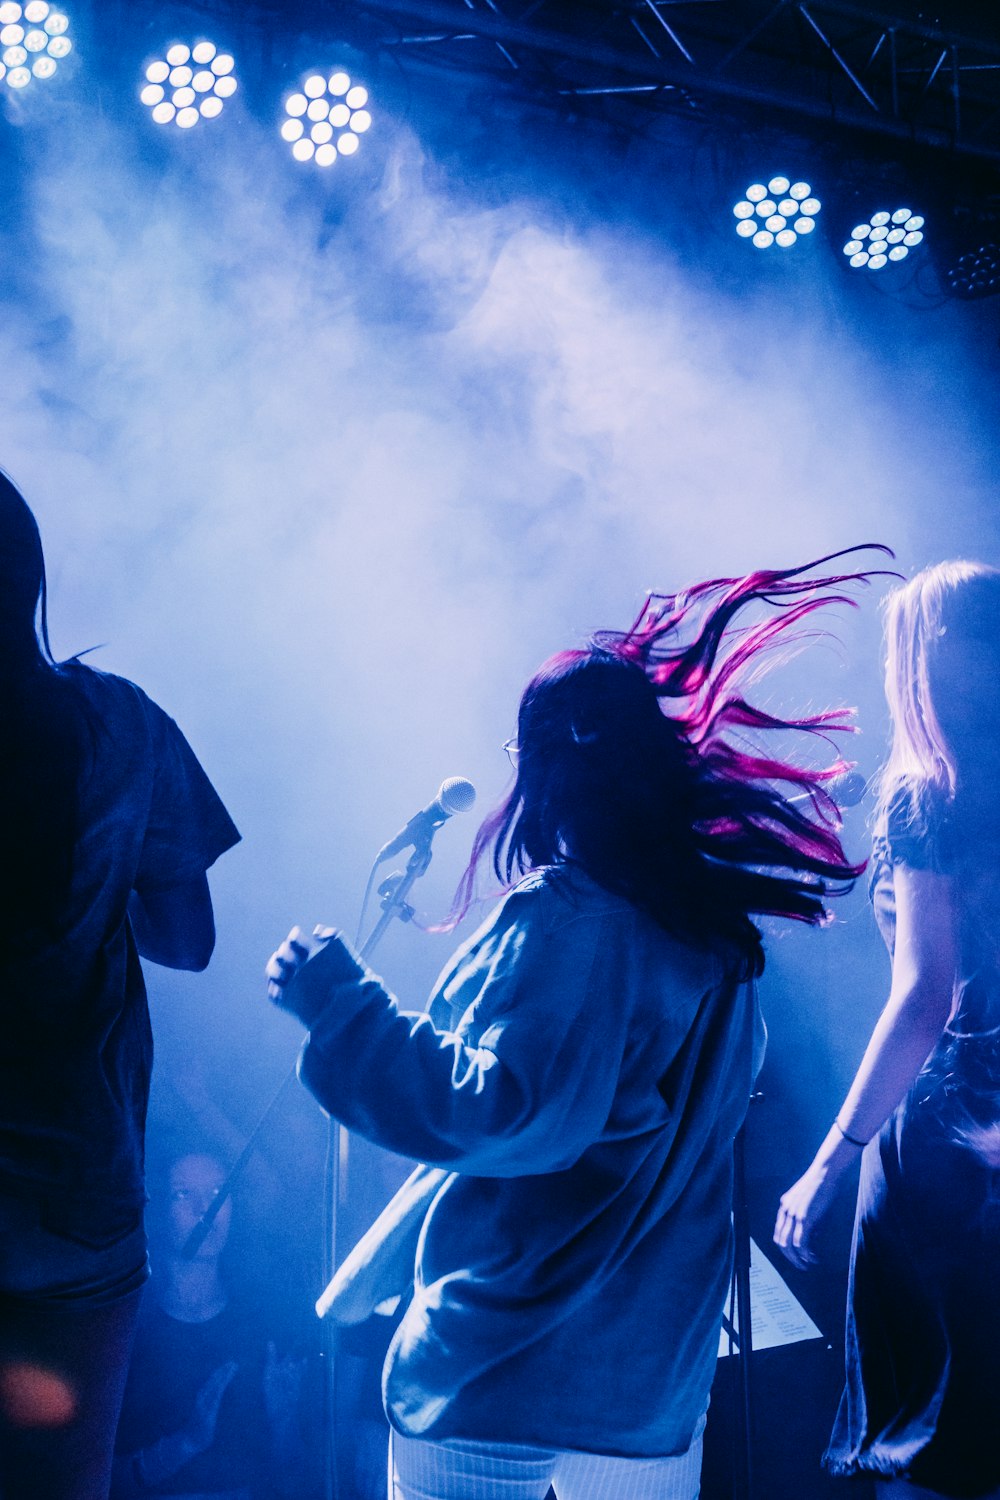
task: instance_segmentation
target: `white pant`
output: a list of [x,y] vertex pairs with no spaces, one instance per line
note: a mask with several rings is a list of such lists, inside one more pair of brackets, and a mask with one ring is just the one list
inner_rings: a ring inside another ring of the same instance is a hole
[[698,1500],[705,1419],[701,1419],[688,1452],[677,1456],[648,1459],[628,1459],[483,1442],[422,1442],[390,1434],[388,1500],[543,1500],[551,1486],[559,1500]]

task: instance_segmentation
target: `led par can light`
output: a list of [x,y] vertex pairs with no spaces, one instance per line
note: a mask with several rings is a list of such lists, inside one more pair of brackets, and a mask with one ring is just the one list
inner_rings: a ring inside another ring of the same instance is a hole
[[767,183],[757,182],[750,185],[742,199],[734,205],[732,212],[736,220],[736,233],[759,249],[766,249],[774,245],[786,250],[813,232],[821,205],[809,183],[779,175],[770,179]]
[[305,77],[300,87],[285,98],[280,136],[290,147],[293,158],[300,162],[313,162],[319,167],[330,168],[341,157],[350,157],[357,153],[363,137],[372,126],[368,90],[340,68],[327,73],[315,71]]
[[226,101],[236,93],[238,86],[233,55],[218,48],[211,40],[200,40],[191,44],[178,42],[166,49],[165,54],[147,65],[139,96],[142,103],[149,108],[155,123],[189,129],[201,122],[214,119],[221,115]]
[[44,0],[29,0],[23,5],[12,0],[0,2],[0,82],[15,91],[23,90],[35,80],[46,81],[57,73],[60,62],[70,55],[74,47],[69,34],[69,18],[63,11]]
[[924,217],[911,211],[910,207],[900,207],[894,210],[880,209],[870,214],[869,218],[856,224],[842,249],[850,268],[877,271],[902,261],[924,240]]

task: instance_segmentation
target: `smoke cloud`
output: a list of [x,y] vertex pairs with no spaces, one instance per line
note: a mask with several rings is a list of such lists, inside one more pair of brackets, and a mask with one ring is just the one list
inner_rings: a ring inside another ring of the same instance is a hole
[[[649,587],[798,561],[865,540],[889,541],[906,571],[951,553],[996,554],[993,435],[981,309],[918,310],[851,286],[824,246],[801,244],[781,271],[742,244],[737,263],[724,207],[718,234],[672,238],[670,223],[644,210],[662,183],[656,152],[638,145],[612,159],[592,132],[571,180],[526,137],[506,192],[489,191],[475,154],[441,153],[415,122],[381,117],[357,194],[311,196],[261,124],[232,107],[239,128],[164,142],[155,158],[138,143],[146,123],[80,108],[73,131],[24,131],[6,170],[22,209],[3,239],[8,266],[0,325],[2,460],[38,512],[49,559],[53,642],[63,654],[100,644],[94,663],[135,678],[180,721],[246,837],[214,874],[220,948],[206,978],[150,972],[163,1069],[206,1054],[226,1108],[247,1125],[295,1053],[299,1033],[262,1001],[261,965],[293,921],[353,925],[370,855],[452,773],[473,778],[483,808],[501,794],[519,687],[542,657],[596,628],[626,622]],[[782,690],[808,702],[857,701],[863,710],[862,769],[875,769],[882,739],[876,597],[838,627],[843,645],[797,665]],[[448,941],[398,928],[379,957],[388,979],[418,1006]],[[473,818],[449,823],[419,902],[440,914],[466,857]],[[857,972],[866,974],[870,1009],[873,939],[860,899],[848,911]],[[845,1072],[838,997],[826,995],[815,1026]],[[607,176],[627,168],[628,186],[612,211]],[[866,838],[861,813],[850,831],[860,853]]]

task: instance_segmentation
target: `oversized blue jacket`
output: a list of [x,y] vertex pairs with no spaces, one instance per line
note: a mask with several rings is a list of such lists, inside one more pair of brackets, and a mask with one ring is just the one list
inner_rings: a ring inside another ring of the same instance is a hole
[[339,939],[331,942],[289,984],[285,1002],[311,1027],[300,1065],[301,1077],[323,1106],[353,1131],[422,1163],[339,1271],[331,1292],[331,1314],[343,1322],[358,1321],[395,1293],[409,1300],[386,1361],[383,1394],[390,1423],[412,1438],[488,1440],[625,1456],[661,1456],[685,1451],[708,1400],[731,1264],[732,1141],[745,1113],[764,1038],[754,993],[723,954],[682,944],[635,907],[574,871],[549,869],[524,879],[452,959],[434,990],[426,1014],[406,1012]]

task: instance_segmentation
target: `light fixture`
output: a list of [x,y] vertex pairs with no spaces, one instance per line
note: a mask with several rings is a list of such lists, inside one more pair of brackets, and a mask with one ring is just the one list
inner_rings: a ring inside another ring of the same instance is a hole
[[22,89],[35,79],[42,80],[50,78],[56,73],[59,62],[70,54],[73,44],[68,34],[69,20],[65,13],[54,8],[45,0],[30,0],[24,5],[6,0],[0,4],[0,80],[16,91]]
[[367,108],[369,100],[367,89],[351,79],[347,71],[335,70],[328,75],[316,72],[307,76],[301,87],[286,98],[284,107],[285,117],[280,128],[281,137],[290,144],[293,157],[300,162],[313,161],[322,168],[332,166],[339,156],[352,156],[358,151],[361,136],[369,130],[373,120]]
[[201,120],[217,118],[222,112],[225,103],[237,90],[234,58],[228,53],[219,51],[214,42],[203,40],[190,45],[178,42],[168,49],[164,58],[153,61],[145,70],[145,83],[140,92],[140,99],[151,111],[153,120],[159,124],[174,124],[183,129],[191,128]]
[[948,291],[953,295],[962,299],[971,300],[1000,294],[1000,235],[985,239],[956,255],[954,259],[945,269],[944,278]]
[[814,196],[810,184],[804,181],[792,181],[784,176],[774,176],[766,185],[759,182],[748,187],[744,198],[734,206],[733,213],[737,221],[736,232],[742,238],[749,239],[756,248],[765,249],[773,245],[787,249],[814,230],[816,218],[821,208],[820,200]]
[[877,271],[892,263],[897,263],[907,258],[911,250],[923,242],[924,218],[907,207],[900,207],[894,211],[880,210],[872,214],[867,221],[856,224],[842,250],[852,268]]

